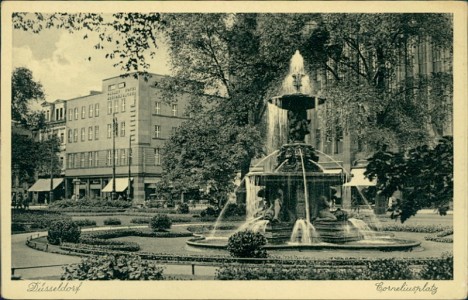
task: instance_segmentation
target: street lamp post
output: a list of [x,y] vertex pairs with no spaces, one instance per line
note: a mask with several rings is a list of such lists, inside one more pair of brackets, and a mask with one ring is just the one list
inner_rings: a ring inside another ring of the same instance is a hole
[[113,114],[113,142],[112,155],[113,157],[112,162],[113,160],[112,169],[112,197],[111,195],[113,201],[114,200],[116,199],[116,180],[115,175],[116,177],[115,154],[115,140],[117,125],[117,120],[115,117],[115,111]]
[[127,195],[127,199],[130,200],[131,194],[131,168],[132,150],[131,145],[132,139],[132,135],[129,135],[129,143],[128,160],[128,180]]

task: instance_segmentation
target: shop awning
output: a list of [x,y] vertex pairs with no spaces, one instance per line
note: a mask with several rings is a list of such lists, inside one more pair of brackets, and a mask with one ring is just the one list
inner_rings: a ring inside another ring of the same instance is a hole
[[370,181],[369,179],[364,176],[365,168],[360,168],[358,169],[352,169],[351,172],[352,176],[350,181],[344,184],[343,186],[375,186],[376,184],[376,180],[374,180]]
[[[38,179],[33,186],[31,186],[28,190],[28,192],[49,192],[50,190],[51,184],[51,180],[49,179]],[[54,189],[55,189],[63,182],[63,178],[53,178],[52,182],[53,188]]]
[[[116,178],[115,191],[118,192],[122,192],[126,190],[128,186],[128,178]],[[111,179],[107,185],[102,189],[102,192],[112,192],[113,186],[113,179]],[[130,179],[133,180],[133,178]]]

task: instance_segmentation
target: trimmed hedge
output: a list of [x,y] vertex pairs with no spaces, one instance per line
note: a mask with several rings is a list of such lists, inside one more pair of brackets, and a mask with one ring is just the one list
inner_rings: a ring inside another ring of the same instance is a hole
[[151,220],[151,218],[134,218],[132,219],[131,219],[130,223],[135,224],[149,224]]
[[266,238],[260,233],[246,230],[244,231],[238,232],[229,237],[227,248],[231,255],[235,257],[248,258],[263,258],[267,257],[267,252],[263,247],[267,242]]
[[77,225],[81,227],[85,227],[96,226],[96,222],[95,220],[85,219],[77,219],[79,220],[74,220],[74,221]]
[[65,267],[61,280],[163,280],[164,278],[163,273],[164,269],[155,265],[153,262],[144,261],[138,256],[124,256],[126,255],[115,256],[109,255],[111,256],[96,256],[83,258],[81,262],[77,264],[72,264]]
[[24,231],[27,229],[25,225],[27,223],[29,228],[35,230],[48,229],[53,222],[61,220],[66,221],[71,221],[71,217],[63,215],[59,213],[46,211],[36,210],[30,210],[26,211],[20,210],[12,210],[12,232],[19,232]]
[[[310,265],[288,265],[276,264],[272,266],[256,266],[223,264],[216,272],[215,279],[222,280],[448,280],[453,279],[453,256],[445,254],[440,258],[418,261],[413,261],[397,259],[393,258],[389,259],[378,259],[366,261],[364,265],[333,266],[309,264]],[[411,264],[416,264],[422,266],[416,269]]]
[[453,237],[447,237],[445,236],[453,235],[454,232],[453,227],[452,229],[448,229],[425,237],[425,240],[437,242],[448,243],[453,243]]
[[131,207],[132,203],[130,201],[120,200],[88,200],[84,199],[82,200],[61,200],[55,201],[49,204],[49,208],[59,208],[64,209],[62,208],[79,207],[77,208],[84,207],[94,207],[94,208],[98,207],[119,208],[123,209]]
[[400,224],[396,223],[394,224],[382,224],[381,230],[384,231],[416,232],[419,233],[433,233],[442,231],[450,229],[454,229],[453,228],[452,226],[430,225],[412,225]]
[[108,218],[103,221],[104,225],[121,225],[121,223],[122,223],[120,219],[116,218]]

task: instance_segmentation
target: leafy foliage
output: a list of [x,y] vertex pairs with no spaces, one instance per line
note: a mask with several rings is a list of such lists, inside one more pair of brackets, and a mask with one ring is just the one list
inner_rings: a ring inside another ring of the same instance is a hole
[[165,214],[158,214],[151,218],[151,220],[149,226],[153,231],[164,231],[171,228],[172,222],[170,218]]
[[85,219],[80,219],[78,220],[74,220],[74,221],[79,227],[83,227],[96,226],[96,222],[95,220]]
[[235,257],[248,258],[263,258],[267,257],[267,253],[263,246],[266,245],[266,238],[260,233],[247,230],[245,231],[241,231],[234,234],[229,238],[227,248],[231,255]]
[[426,145],[417,147],[408,151],[406,155],[389,151],[385,147],[381,150],[377,152],[370,158],[365,175],[372,179],[377,177],[377,187],[384,196],[390,196],[397,190],[404,191],[404,198],[400,207],[402,211],[401,218],[402,222],[415,215],[420,208],[425,207],[436,207],[447,205],[453,198],[453,137],[447,136],[440,140],[438,144],[432,149]]
[[[71,221],[71,217],[63,215],[56,213],[45,211],[38,211],[30,210],[26,211],[20,210],[12,210],[12,224],[30,224],[30,229],[45,229],[49,228],[52,223],[59,220]],[[24,227],[15,225],[15,229],[24,229]]]
[[52,223],[48,230],[48,234],[47,239],[50,244],[57,245],[63,242],[70,242],[75,243],[79,241],[81,233],[79,226],[74,222],[69,221],[65,220],[60,220]]
[[122,255],[116,256],[111,255],[107,256],[94,256],[83,258],[81,262],[64,267],[64,272],[61,278],[63,280],[164,280],[163,269],[164,268],[156,266],[153,262],[146,261],[137,256],[126,256]]
[[441,259],[437,260],[431,260],[424,264],[419,274],[420,279],[425,280],[453,280],[453,267],[454,269],[453,260],[453,255],[446,253],[443,254]]
[[106,200],[108,201],[100,200],[93,200],[81,199],[79,200],[59,200],[52,202],[49,206],[49,208],[57,208],[82,207],[93,207],[91,208],[102,207],[123,208],[127,208],[131,206],[131,202],[122,200]]
[[12,119],[26,125],[32,129],[40,129],[44,124],[44,118],[43,114],[35,113],[30,110],[30,104],[35,101],[44,99],[44,91],[41,83],[34,81],[32,72],[29,69],[22,67],[15,69],[12,74],[12,101],[11,105],[12,111]]

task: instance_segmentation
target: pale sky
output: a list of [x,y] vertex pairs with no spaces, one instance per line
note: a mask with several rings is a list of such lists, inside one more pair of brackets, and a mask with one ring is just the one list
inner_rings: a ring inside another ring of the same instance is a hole
[[[71,34],[64,30],[48,29],[36,34],[19,30],[13,30],[13,68],[20,67],[25,67],[31,70],[36,81],[40,81],[43,85],[47,101],[54,101],[58,99],[67,99],[87,95],[92,90],[100,91],[103,79],[119,75],[123,72],[117,67],[113,67],[113,61],[105,58],[106,50],[97,50],[93,47],[97,41],[96,36],[88,33],[89,39],[83,39],[84,32]],[[156,57],[150,62],[151,66],[149,71],[158,74],[170,74],[168,63],[168,56],[165,45],[162,44],[156,51]],[[91,62],[86,58],[92,57]]]

